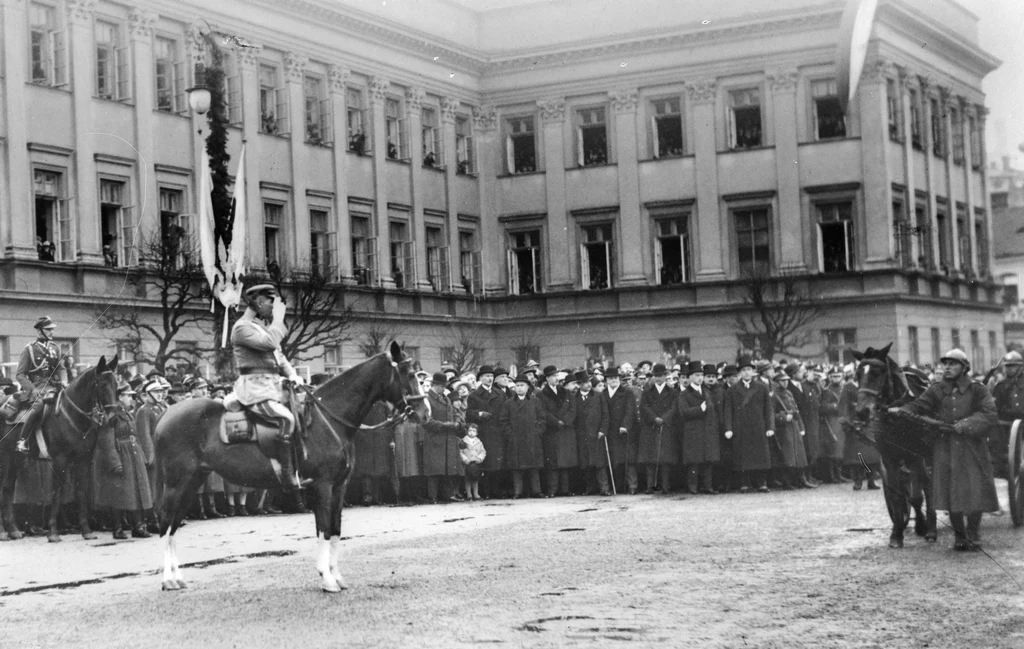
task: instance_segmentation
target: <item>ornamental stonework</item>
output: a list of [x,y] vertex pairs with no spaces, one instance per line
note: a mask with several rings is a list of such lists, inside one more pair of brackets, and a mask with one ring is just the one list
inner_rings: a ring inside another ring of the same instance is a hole
[[153,35],[154,27],[158,17],[156,13],[137,8],[133,8],[130,13],[128,23],[130,36],[134,39],[143,40],[151,39]]
[[497,110],[495,106],[491,105],[483,105],[474,108],[472,112],[474,125],[474,131],[485,132],[497,129]]
[[449,123],[454,123],[456,118],[457,112],[461,106],[460,101],[454,98],[446,97],[441,97],[441,115],[442,121]]
[[258,65],[260,56],[264,46],[252,44],[247,44],[243,46],[238,46],[236,50],[239,63],[244,67],[252,69]]
[[69,19],[74,22],[84,23],[89,22],[93,19],[96,5],[96,0],[68,0],[66,9]]
[[799,72],[795,69],[781,69],[769,72],[766,77],[773,92],[795,92],[799,77]]
[[865,80],[876,82],[884,82],[890,78],[897,76],[896,69],[892,62],[881,58],[876,58],[864,66],[863,75]]
[[687,83],[686,86],[691,101],[698,103],[714,102],[717,95],[717,79],[704,79]]
[[328,69],[328,79],[330,91],[334,93],[344,93],[347,84],[350,78],[350,71],[343,66],[331,64]]
[[620,89],[609,92],[609,96],[613,114],[635,114],[638,106],[638,91],[635,89]]
[[537,104],[541,111],[541,119],[543,123],[563,122],[565,118],[565,111],[566,103],[564,99],[556,98],[558,99],[539,100]]
[[390,81],[381,77],[375,76],[370,78],[368,86],[370,99],[375,102],[383,102],[385,99],[390,86]]
[[296,81],[301,82],[309,62],[308,57],[294,52],[290,52],[285,55],[284,59],[286,78],[290,81]]
[[406,89],[405,94],[408,110],[412,113],[418,114],[421,110],[424,102],[426,99],[426,92],[421,88],[410,87]]

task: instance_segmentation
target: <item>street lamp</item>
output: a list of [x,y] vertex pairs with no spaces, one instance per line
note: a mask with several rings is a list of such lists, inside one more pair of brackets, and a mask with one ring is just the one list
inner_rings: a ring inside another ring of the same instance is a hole
[[203,115],[210,109],[211,103],[211,93],[201,82],[194,87],[187,89],[189,105],[192,110],[199,115]]

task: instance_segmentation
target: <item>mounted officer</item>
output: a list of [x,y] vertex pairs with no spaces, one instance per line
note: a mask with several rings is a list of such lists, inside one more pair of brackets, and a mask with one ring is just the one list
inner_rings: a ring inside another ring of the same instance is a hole
[[286,307],[271,284],[260,284],[250,288],[244,293],[249,307],[232,328],[231,339],[235,364],[239,375],[234,386],[235,393],[242,406],[253,407],[262,415],[279,421],[280,429],[277,448],[281,472],[281,483],[287,491],[300,488],[291,446],[291,437],[294,426],[294,416],[286,404],[287,396],[282,385],[282,378],[300,384],[301,379],[281,352],[280,343],[287,333],[284,321]]
[[[28,453],[27,439],[42,423],[44,408],[55,401],[60,390],[67,386],[72,372],[70,360],[67,356],[62,356],[60,349],[53,341],[53,333],[56,325],[49,316],[41,316],[34,325],[38,332],[38,338],[23,349],[16,372],[16,378],[32,403],[30,411],[20,432],[17,450],[23,453]],[[40,447],[40,459],[50,459],[45,449]]]

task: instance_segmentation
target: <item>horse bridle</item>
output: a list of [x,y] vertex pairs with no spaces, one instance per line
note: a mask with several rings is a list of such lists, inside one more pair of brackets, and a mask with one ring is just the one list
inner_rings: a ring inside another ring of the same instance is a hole
[[[371,431],[406,420],[414,414],[413,403],[427,398],[426,394],[420,395],[402,395],[402,399],[394,414],[383,422],[372,426],[361,425],[357,426],[341,415],[333,411],[323,403],[321,398],[316,395],[314,388],[303,384],[300,388],[312,398],[312,404],[323,414],[349,428]],[[397,362],[391,361],[394,372],[392,379],[399,375],[399,367],[410,365],[413,359],[405,359]],[[332,432],[337,436],[332,427]]]
[[[57,400],[57,409],[66,412],[65,404],[71,407],[75,413],[89,420],[94,425],[98,426],[105,424],[106,412],[117,408],[118,404],[101,404],[97,402],[95,395],[95,382],[91,387],[91,394],[93,403],[93,407],[88,412],[84,410],[72,401],[71,398],[66,396],[63,389],[59,394]],[[83,435],[87,433],[91,427],[87,427]]]

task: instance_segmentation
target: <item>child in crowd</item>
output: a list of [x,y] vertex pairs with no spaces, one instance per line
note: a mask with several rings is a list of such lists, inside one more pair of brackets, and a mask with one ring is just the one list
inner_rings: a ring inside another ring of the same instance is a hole
[[479,481],[482,474],[481,465],[486,456],[486,451],[481,441],[477,436],[477,424],[470,422],[467,426],[467,432],[460,445],[460,455],[465,471],[465,487],[467,499],[476,500],[481,500],[479,493]]

